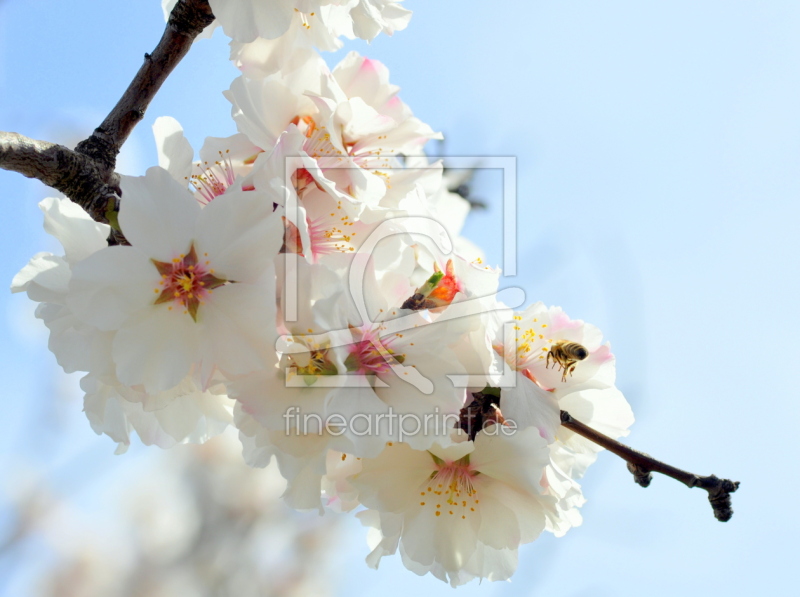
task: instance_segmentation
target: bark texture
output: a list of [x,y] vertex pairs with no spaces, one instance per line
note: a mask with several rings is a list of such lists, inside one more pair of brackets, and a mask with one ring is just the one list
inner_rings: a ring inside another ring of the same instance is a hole
[[[61,145],[32,139],[17,133],[0,131],[0,168],[17,172],[29,178],[34,178],[59,191],[81,206],[97,221],[111,224],[115,229],[120,196],[119,177],[114,171],[117,155],[133,129],[143,117],[148,106],[168,76],[187,53],[197,35],[215,19],[207,0],[179,0],[171,13],[163,35],[154,51],[145,55],[144,62],[117,104],[90,137],[80,142],[74,150]],[[125,241],[117,228],[109,242],[120,243]]]

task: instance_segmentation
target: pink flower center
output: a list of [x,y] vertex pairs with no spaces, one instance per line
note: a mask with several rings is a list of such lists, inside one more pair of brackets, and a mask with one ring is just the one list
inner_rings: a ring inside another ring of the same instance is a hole
[[444,461],[432,455],[437,468],[431,475],[429,481],[420,488],[420,506],[434,508],[436,517],[443,515],[457,517],[464,520],[475,514],[480,501],[477,497],[478,492],[475,486],[475,480],[479,473],[473,469],[469,463],[469,455],[455,461]]
[[[192,244],[188,254],[183,254],[169,262],[152,261],[161,275],[159,287],[153,290],[158,296],[154,304],[159,304],[171,302],[183,307],[185,313],[189,313],[196,322],[198,308],[205,301],[215,288],[224,285],[227,281],[215,276],[208,259],[199,264],[197,254]],[[169,309],[173,310],[173,305],[169,305]],[[203,257],[209,257],[206,252]]]
[[331,217],[325,216],[319,217],[308,223],[311,248],[312,254],[315,260],[322,256],[337,253],[346,253],[356,251],[351,242],[356,233],[347,229],[354,225],[349,216],[345,215],[337,218],[333,213]]
[[[361,333],[361,339],[349,347],[349,355],[345,361],[348,371],[364,375],[377,374],[385,374],[391,371],[392,365],[404,362],[404,356],[395,354],[393,350],[387,346],[391,341],[391,337],[383,340],[379,337],[378,327]],[[357,334],[358,330],[353,328],[353,332]]]
[[201,204],[207,204],[216,197],[224,194],[229,187],[234,183],[236,176],[232,162],[229,154],[231,150],[225,150],[225,152],[219,151],[220,159],[211,164],[204,162],[201,167],[202,171],[198,174],[192,174],[190,178],[190,183],[196,190],[198,194],[198,199]]

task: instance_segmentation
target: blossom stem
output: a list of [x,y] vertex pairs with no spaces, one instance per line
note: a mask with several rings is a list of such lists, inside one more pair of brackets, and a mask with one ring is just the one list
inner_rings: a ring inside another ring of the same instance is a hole
[[702,476],[687,472],[657,460],[646,454],[633,449],[595,430],[574,418],[566,411],[561,410],[561,422],[562,426],[608,450],[626,461],[628,470],[634,475],[635,482],[643,487],[649,486],[653,472],[661,473],[683,483],[689,488],[698,487],[706,490],[715,516],[719,521],[727,522],[733,515],[730,494],[738,490],[739,482],[719,478],[714,475]]
[[[0,131],[0,167],[36,179],[61,192],[85,209],[94,220],[115,226],[120,193],[118,176],[114,171],[117,155],[136,124],[144,117],[145,110],[171,72],[189,50],[196,36],[215,19],[207,0],[179,0],[171,12],[164,34],[153,52],[145,55],[144,63],[120,99],[99,127],[73,150],[61,145],[32,139],[16,133]],[[116,244],[125,243],[125,238],[115,229],[109,242]]]

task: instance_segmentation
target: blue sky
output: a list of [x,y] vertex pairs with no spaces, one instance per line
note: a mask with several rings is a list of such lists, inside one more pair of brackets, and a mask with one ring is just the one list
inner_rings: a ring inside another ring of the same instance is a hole
[[[800,400],[793,380],[800,354],[797,343],[800,168],[800,6],[795,2],[506,1],[500,11],[487,2],[405,2],[415,13],[408,30],[373,42],[347,45],[385,63],[415,114],[446,135],[445,152],[453,155],[518,157],[518,275],[505,283],[525,288],[529,300],[562,306],[570,315],[599,325],[617,355],[618,384],[634,407],[637,421],[628,440],[632,445],[693,472],[733,477],[744,484],[734,498],[735,517],[727,524],[716,523],[703,493],[659,477],[647,491],[634,485],[620,460],[604,453],[585,479],[584,524],[560,539],[545,537],[521,550],[519,570],[511,583],[475,583],[459,590],[461,594],[599,596],[659,595],[790,591],[800,520],[791,500],[800,488],[794,470],[798,453],[792,425],[800,413]],[[0,129],[70,143],[91,131],[104,117],[162,32],[160,2],[112,3],[95,0],[0,0]],[[66,407],[52,399],[61,383],[24,297],[0,294],[0,368],[5,383],[0,394],[0,475],[13,485],[20,454],[46,468],[61,445],[35,434],[43,419]],[[226,44],[219,32],[212,40],[198,42],[161,91],[124,150],[119,169],[136,175],[157,162],[149,126],[160,115],[176,116],[194,144],[236,131],[221,93],[237,73],[226,61]],[[40,184],[1,170],[0,278],[7,283],[35,252],[54,248],[42,232],[37,201],[47,194]],[[440,582],[404,571],[399,561],[384,560],[379,574],[366,569],[360,561],[366,552],[361,528],[352,520],[343,542],[341,595],[402,595],[446,590]],[[496,263],[501,260],[499,177],[485,172],[476,180],[476,193],[490,202],[489,209],[470,218],[466,231]],[[144,451],[113,458],[111,441],[95,437],[73,401],[67,416],[70,444],[100,470],[123,470]]]

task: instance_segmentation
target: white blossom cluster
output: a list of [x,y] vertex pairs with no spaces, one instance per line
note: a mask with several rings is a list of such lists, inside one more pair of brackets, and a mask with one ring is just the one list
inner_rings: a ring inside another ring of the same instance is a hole
[[405,566],[418,574],[429,573],[456,586],[475,578],[508,580],[516,566],[518,548],[546,530],[560,536],[581,521],[581,478],[600,448],[560,426],[560,409],[613,438],[625,435],[633,419],[628,403],[615,387],[614,358],[597,329],[540,302],[516,312],[497,299],[500,271],[484,265],[475,246],[458,236],[470,204],[449,190],[441,162],[429,162],[422,150],[428,140],[442,138],[401,101],[384,65],[351,52],[332,71],[312,48],[337,49],[340,36],[369,38],[406,27],[410,12],[386,0],[210,0],[219,24],[232,39],[233,58],[243,71],[226,92],[239,133],[229,138],[207,138],[197,160],[177,120],[161,117],[154,126],[160,164],[141,177],[123,177],[119,227],[130,245],[106,246],[110,230],[64,198],[42,201],[46,230],[60,241],[64,255],[38,253],[11,283],[39,304],[36,314],[50,330],[50,348],[66,372],[84,371],[85,411],[95,432],[108,434],[125,452],[133,430],[145,444],[201,443],[233,424],[239,431],[247,463],[265,467],[274,456],[287,483],[284,500],[295,509],[354,511],[369,530],[370,567],[399,550]]

